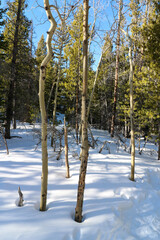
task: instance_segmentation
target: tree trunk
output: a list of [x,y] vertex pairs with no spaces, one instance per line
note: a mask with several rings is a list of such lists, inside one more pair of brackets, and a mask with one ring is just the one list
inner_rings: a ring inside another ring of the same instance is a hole
[[68,155],[68,143],[67,134],[67,130],[65,118],[64,119],[64,128],[65,142],[65,158],[66,172],[66,178],[70,178],[69,168]]
[[113,110],[111,124],[111,137],[114,137],[115,121],[116,113],[117,97],[118,82],[118,78],[119,62],[119,56],[120,40],[120,35],[121,19],[123,5],[122,0],[119,0],[119,5],[118,22],[118,30],[117,35],[116,52],[116,64],[115,75],[114,92],[114,97]]
[[134,113],[133,96],[133,69],[132,52],[132,41],[130,37],[128,36],[130,42],[129,45],[129,55],[130,71],[129,81],[130,83],[130,114],[131,130],[131,175],[130,180],[134,181],[135,164],[135,145],[134,128]]
[[16,81],[14,81],[13,97],[13,116],[12,120],[13,122],[13,129],[16,129]]
[[42,167],[41,186],[41,192],[40,207],[40,211],[45,211],[46,209],[47,195],[48,175],[48,162],[47,143],[47,115],[45,105],[45,87],[46,71],[46,67],[50,60],[52,56],[52,50],[51,43],[52,37],[55,31],[57,24],[54,19],[50,10],[49,1],[50,0],[44,0],[44,5],[46,12],[48,18],[51,24],[51,26],[48,32],[47,37],[46,43],[47,47],[47,55],[44,59],[41,64],[40,70],[39,87],[39,97],[41,116],[42,121],[41,126],[41,131],[42,153]]
[[[78,69],[77,67],[78,76],[76,84],[76,112],[75,110],[76,114],[75,118],[76,120],[75,128],[76,130],[76,141],[78,145],[78,140],[79,124],[79,120],[78,116],[79,108],[79,91],[80,75],[80,49],[78,46]],[[80,43],[79,44],[80,46]]]
[[54,103],[53,118],[53,130],[51,140],[51,146],[53,147],[54,129],[55,127],[56,111],[57,107],[57,103],[58,91],[59,83],[61,75],[61,67],[62,55],[63,43],[61,40],[60,52],[60,56],[58,64],[58,68],[59,68],[58,72],[58,76],[56,84],[55,96]]
[[76,132],[76,142],[78,145],[78,132],[79,128],[78,119],[78,110],[79,96],[79,79],[77,79],[76,88],[76,122],[75,126]]
[[82,100],[82,111],[81,115],[82,129],[82,146],[81,163],[79,179],[77,197],[77,203],[75,211],[75,221],[78,222],[82,222],[82,215],[83,203],[85,184],[85,180],[87,167],[88,155],[88,141],[87,126],[86,105],[87,89],[88,69],[87,70],[88,60],[88,13],[89,5],[88,7],[89,0],[84,0],[83,3],[84,8],[83,25],[83,81]]
[[4,141],[4,143],[6,147],[7,155],[9,154],[9,151],[7,142],[5,137],[3,133],[3,128],[0,124],[0,132],[2,135],[2,137]]
[[98,77],[99,69],[101,64],[103,53],[103,49],[99,60],[99,61],[96,72],[95,77],[95,79],[93,85],[92,92],[90,96],[88,107],[87,112],[87,119],[88,121],[91,106],[92,101],[95,89]]
[[[12,119],[13,113],[13,101],[15,96],[14,95],[15,90],[16,72],[16,64],[18,49],[18,38],[20,23],[20,17],[22,9],[22,0],[18,0],[18,4],[17,17],[16,21],[14,37],[13,46],[12,56],[11,69],[10,85],[8,95],[7,105],[6,114],[5,134],[5,138],[10,138],[10,124]],[[14,110],[15,112],[15,109]]]

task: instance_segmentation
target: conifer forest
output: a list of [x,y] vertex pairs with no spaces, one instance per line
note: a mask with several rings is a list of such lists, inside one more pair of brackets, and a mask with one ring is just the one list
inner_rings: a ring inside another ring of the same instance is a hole
[[160,239],[160,196],[159,192],[160,180],[160,33],[160,0],[76,0],[34,0],[1,0],[0,5],[0,176],[0,206],[0,230],[2,234],[2,240],[34,239],[45,240],[138,240]]

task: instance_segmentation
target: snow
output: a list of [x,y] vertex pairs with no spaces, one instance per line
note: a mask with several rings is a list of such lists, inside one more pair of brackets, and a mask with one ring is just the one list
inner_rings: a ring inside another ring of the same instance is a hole
[[[78,156],[80,151],[80,147],[76,145],[75,140],[72,134],[68,135],[69,147],[69,156],[70,172],[71,178],[65,179],[65,167],[64,150],[59,161],[56,160],[56,153],[49,147],[48,151],[49,157],[49,168],[47,210],[46,212],[40,212],[39,207],[41,183],[41,145],[37,146],[40,127],[38,124],[34,126],[27,124],[19,124],[18,128],[12,131],[12,136],[20,136],[8,140],[9,155],[6,154],[6,150],[1,138],[0,147],[0,234],[0,240],[29,240],[31,239],[38,240],[139,240],[160,239],[160,170],[159,163],[157,159],[157,147],[151,142],[147,143],[144,150],[140,156],[136,150],[136,169],[135,182],[129,181],[130,171],[130,154],[123,149],[119,144],[117,138],[110,138],[109,134],[105,131],[93,129],[93,134],[98,144],[95,149],[90,148],[89,155],[83,211],[83,223],[78,223],[74,221],[74,214],[76,203],[80,163]],[[18,186],[20,186],[24,196],[24,207],[17,207],[18,191]],[[108,141],[105,149],[98,153],[105,140]],[[142,140],[141,144],[143,147],[144,143]]]

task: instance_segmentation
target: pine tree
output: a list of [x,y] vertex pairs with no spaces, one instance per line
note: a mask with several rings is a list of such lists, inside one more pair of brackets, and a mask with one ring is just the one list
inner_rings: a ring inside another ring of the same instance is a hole
[[[5,86],[6,86],[4,79],[4,76],[6,72],[7,68],[7,66],[4,60],[4,52],[7,47],[7,42],[5,40],[4,35],[2,30],[0,33],[0,122],[4,122],[4,118],[5,118],[4,114],[5,110],[5,94],[6,90]],[[5,23],[4,20],[4,15],[6,11],[7,10],[3,10],[5,9],[0,8],[0,29],[2,29],[3,28]]]
[[65,55],[64,56],[68,64],[66,77],[63,86],[64,91],[65,89],[65,96],[68,100],[68,107],[67,105],[68,113],[68,117],[72,116],[73,118],[73,112],[74,114],[74,120],[72,117],[72,121],[74,121],[76,130],[76,138],[78,142],[78,125],[80,112],[81,106],[80,108],[81,93],[82,73],[82,45],[83,37],[82,33],[83,25],[83,10],[82,6],[80,6],[74,16],[74,19],[70,26],[68,27],[68,31],[70,35],[70,39],[64,50]]
[[[24,115],[25,111],[23,110],[27,108],[26,99],[30,99],[28,88],[28,86],[30,90],[31,84],[28,83],[31,82],[31,75],[29,75],[31,67],[30,67],[33,63],[32,58],[30,53],[29,34],[31,23],[24,15],[24,11],[27,5],[26,5],[24,0],[15,0],[14,2],[8,3],[7,17],[4,32],[4,36],[8,43],[8,47],[5,53],[6,53],[5,61],[8,65],[8,80],[6,79],[8,86],[8,91],[6,101],[7,108],[6,109],[6,121],[5,134],[7,138],[10,138],[10,123],[13,117],[14,123],[14,127],[16,127],[16,119],[18,118],[25,119]],[[25,96],[25,101],[19,98],[22,96]],[[24,104],[22,107],[22,102]]]

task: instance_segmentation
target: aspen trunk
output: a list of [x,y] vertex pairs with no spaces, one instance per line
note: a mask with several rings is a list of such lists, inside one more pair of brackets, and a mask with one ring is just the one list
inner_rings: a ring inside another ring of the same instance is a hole
[[95,89],[97,81],[99,70],[101,64],[103,53],[103,51],[102,51],[99,61],[96,72],[95,76],[95,80],[94,80],[92,92],[90,96],[88,107],[87,112],[87,119],[88,121],[91,106],[92,101]]
[[77,80],[76,93],[76,122],[75,126],[76,132],[76,142],[78,145],[78,129],[79,131],[78,122],[78,110],[79,96],[79,79]]
[[44,59],[41,64],[40,70],[39,85],[39,99],[41,115],[42,122],[41,125],[41,134],[42,154],[42,167],[41,186],[41,192],[40,207],[40,211],[46,211],[47,194],[48,176],[48,162],[47,143],[47,115],[45,105],[45,87],[46,71],[46,67],[50,60],[52,56],[52,51],[51,42],[53,34],[55,31],[57,25],[54,19],[50,10],[49,1],[50,0],[44,0],[44,5],[46,12],[48,18],[51,24],[49,31],[48,31],[46,43],[47,49],[47,55]]
[[[5,133],[5,138],[10,138],[10,125],[13,114],[13,102],[15,95],[15,90],[16,72],[16,65],[18,49],[18,38],[20,23],[20,17],[22,9],[22,0],[18,0],[18,5],[17,16],[15,29],[13,45],[12,58],[11,66],[11,70],[10,85],[9,90],[7,103],[6,116]],[[15,109],[14,110],[15,112]]]
[[129,45],[129,55],[130,71],[129,81],[130,83],[130,114],[131,130],[131,175],[130,180],[133,181],[134,181],[135,165],[135,145],[134,128],[134,113],[133,96],[133,69],[132,52],[132,41],[130,37],[128,36],[130,42]]
[[63,42],[61,42],[60,51],[60,56],[58,64],[58,69],[59,67],[58,72],[58,76],[56,84],[55,96],[54,103],[53,118],[53,131],[51,139],[51,146],[53,147],[54,130],[55,126],[56,115],[57,103],[58,91],[59,83],[61,75],[61,66],[62,56],[61,56],[62,54]]
[[111,124],[111,137],[114,137],[115,121],[116,113],[117,97],[118,82],[118,78],[119,62],[119,56],[120,40],[120,33],[121,21],[122,9],[123,5],[122,0],[119,0],[119,5],[118,22],[118,30],[117,35],[116,52],[116,64],[115,75],[114,92],[114,97],[113,110]]
[[[76,121],[75,125],[76,135],[76,142],[78,145],[78,137],[79,133],[78,135],[79,129],[79,120],[78,122],[79,118],[78,120],[79,105],[79,91],[80,75],[80,50],[78,46],[78,68],[77,66],[78,77],[76,83],[76,99],[75,114],[76,116],[75,117]],[[79,44],[80,46],[80,43]]]
[[64,128],[65,142],[65,157],[66,171],[66,178],[70,178],[69,168],[68,155],[68,144],[67,131],[66,122],[64,117]]
[[88,11],[89,5],[88,7],[89,0],[84,0],[83,3],[84,8],[83,25],[83,81],[82,100],[82,111],[81,115],[82,129],[82,146],[81,163],[79,179],[77,197],[77,203],[75,211],[75,221],[78,222],[82,222],[82,217],[83,201],[84,197],[85,181],[86,173],[87,169],[88,153],[88,144],[87,125],[86,106],[87,88],[88,68],[87,70],[88,56]]

